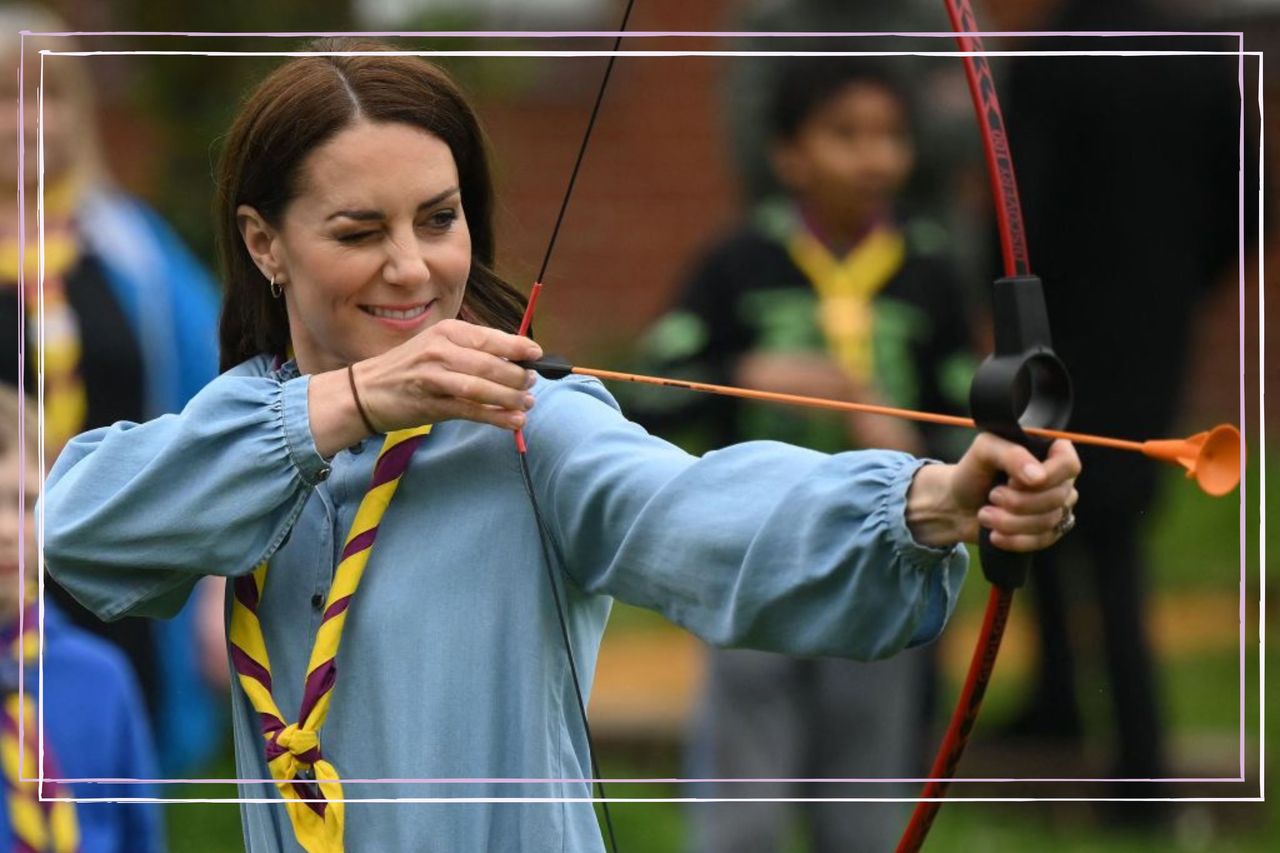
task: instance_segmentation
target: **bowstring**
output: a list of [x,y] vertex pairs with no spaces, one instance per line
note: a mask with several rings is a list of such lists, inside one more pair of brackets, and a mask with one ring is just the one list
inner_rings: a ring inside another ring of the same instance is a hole
[[[580,718],[587,741],[589,761],[611,850],[618,853],[618,846],[586,709],[579,673],[569,634],[560,587],[557,581],[552,557],[554,541],[549,533],[536,497],[526,451],[522,447],[518,453],[523,483],[531,506],[540,537],[544,564],[553,599],[561,638],[569,666]],[[522,331],[528,329],[534,309],[536,290],[541,288],[584,158],[618,54],[635,1],[628,0],[618,30],[618,34],[603,75],[553,228],[522,325]]]

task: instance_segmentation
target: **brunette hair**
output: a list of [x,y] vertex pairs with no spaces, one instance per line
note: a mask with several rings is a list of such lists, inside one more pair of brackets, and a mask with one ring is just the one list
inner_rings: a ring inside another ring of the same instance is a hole
[[[248,96],[230,128],[219,160],[215,212],[219,252],[226,289],[220,325],[220,359],[222,371],[260,353],[284,357],[290,341],[284,300],[274,298],[244,245],[235,216],[239,204],[251,205],[271,226],[279,228],[288,205],[300,193],[301,165],[308,155],[357,120],[404,123],[427,131],[447,144],[458,168],[462,203],[472,241],[471,267],[461,312],[462,319],[511,332],[517,329],[526,299],[494,272],[493,189],[484,136],[475,114],[459,88],[441,68],[419,57],[390,55],[331,55],[296,57],[275,70]],[[317,53],[343,51],[380,52],[390,50],[386,44],[369,39],[318,39],[307,48]]]
[[876,86],[891,94],[901,105],[909,125],[913,125],[917,109],[909,89],[894,68],[875,58],[855,56],[851,57],[790,57],[781,67],[781,72],[775,83],[769,110],[769,130],[776,141],[787,142],[794,140],[807,121],[851,85],[860,84]]

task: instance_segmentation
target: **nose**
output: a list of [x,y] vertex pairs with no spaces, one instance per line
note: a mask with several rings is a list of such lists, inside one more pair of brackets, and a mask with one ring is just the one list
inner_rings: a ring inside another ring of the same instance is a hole
[[394,286],[410,288],[424,284],[430,280],[431,275],[421,248],[411,227],[406,233],[393,233],[385,242],[387,255],[383,270],[384,281]]

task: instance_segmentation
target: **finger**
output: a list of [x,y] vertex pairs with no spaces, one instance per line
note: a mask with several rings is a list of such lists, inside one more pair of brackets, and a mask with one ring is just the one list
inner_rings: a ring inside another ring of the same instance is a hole
[[1024,515],[1013,513],[999,507],[989,506],[982,508],[977,515],[979,523],[994,533],[998,532],[1005,535],[1027,535],[1036,536],[1054,533],[1056,528],[1069,510],[1062,504],[1058,504],[1052,510],[1040,513]]
[[1073,444],[1059,438],[1053,442],[1043,463],[1047,482],[1061,482],[1078,478],[1082,469],[1080,460]]
[[1051,444],[1045,460],[1039,460],[1026,448],[990,433],[981,433],[974,444],[984,463],[996,470],[1005,473],[1016,486],[1034,489],[1067,481],[1076,478],[1080,473],[1081,465],[1074,447],[1070,442],[1059,439]]
[[1043,489],[1028,491],[1011,485],[1004,485],[993,488],[988,497],[991,504],[1016,514],[1027,515],[1049,512],[1067,506],[1071,495],[1075,492],[1074,480]]
[[456,345],[469,349],[483,351],[495,356],[513,361],[526,361],[541,358],[543,354],[542,348],[529,338],[458,320],[447,320],[437,324],[441,334]]
[[1044,483],[1046,473],[1043,466],[1030,451],[1019,445],[991,433],[984,432],[979,434],[972,445],[972,449],[980,463],[993,473],[1004,473],[1016,484],[1034,488]]
[[534,397],[522,388],[512,388],[477,376],[449,371],[442,371],[436,377],[435,395],[444,398],[492,406],[511,411],[525,411],[533,407]]
[[449,371],[478,377],[513,389],[524,390],[530,386],[530,372],[512,362],[486,352],[456,346],[445,354],[444,365]]
[[515,411],[454,398],[441,406],[444,413],[443,420],[461,419],[486,424],[513,431],[523,428],[527,422],[527,415],[521,411]]
[[1051,532],[1044,534],[1033,535],[1029,534],[1007,534],[994,531],[990,535],[990,540],[993,545],[1001,550],[1015,552],[1034,552],[1043,550],[1056,543],[1060,537],[1055,533]]

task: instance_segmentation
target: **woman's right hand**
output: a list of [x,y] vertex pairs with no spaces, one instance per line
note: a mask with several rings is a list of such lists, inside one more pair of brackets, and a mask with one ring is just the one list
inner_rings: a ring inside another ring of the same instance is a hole
[[[540,359],[543,350],[530,339],[459,320],[442,320],[409,340],[377,356],[354,363],[353,370],[360,401],[370,422],[383,433],[460,418],[514,430],[522,428],[534,397],[528,392],[536,375],[513,362]],[[312,430],[319,452],[326,457],[365,438],[369,433],[357,409],[346,369],[312,376],[309,398]]]

